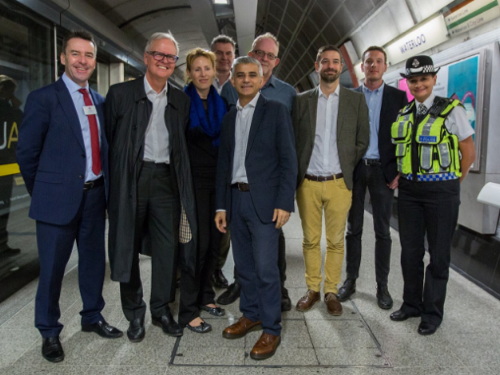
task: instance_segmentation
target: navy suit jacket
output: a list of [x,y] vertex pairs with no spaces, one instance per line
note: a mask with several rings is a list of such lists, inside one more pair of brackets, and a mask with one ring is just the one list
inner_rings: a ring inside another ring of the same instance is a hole
[[[397,168],[395,152],[395,146],[392,142],[391,135],[391,128],[392,124],[397,118],[398,112],[408,103],[406,93],[386,84],[384,86],[379,124],[378,145],[381,165],[386,182],[389,183],[397,176]],[[362,86],[360,86],[354,90],[362,93]]]
[[[17,147],[17,160],[28,191],[32,198],[30,210],[30,218],[56,225],[66,225],[73,219],[79,210],[83,194],[83,186],[85,182],[86,159],[85,150],[81,127],[75,107],[69,92],[63,81],[60,79],[54,83],[41,88],[30,93],[26,102],[23,120],[19,130],[19,139]],[[89,90],[97,111],[100,126],[101,160],[106,186],[107,182],[108,160],[107,162],[108,147],[105,136],[104,127],[104,98],[94,91]]]
[[[292,124],[290,115],[286,106],[278,102],[267,100],[262,94],[258,99],[252,120],[247,147],[245,166],[252,200],[257,213],[261,221],[265,223],[272,222],[274,209],[278,208],[290,212],[294,211],[294,202],[295,184],[297,173],[297,162],[294,145]],[[222,123],[221,138],[218,160],[216,180],[216,208],[226,210],[229,221],[231,205],[231,184],[235,145],[235,127],[237,110],[234,106],[225,116]]]

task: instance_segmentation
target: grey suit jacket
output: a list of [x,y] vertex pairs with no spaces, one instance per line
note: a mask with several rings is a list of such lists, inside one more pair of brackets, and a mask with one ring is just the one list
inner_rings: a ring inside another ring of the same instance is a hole
[[[364,95],[345,88],[341,86],[339,94],[339,108],[337,122],[337,145],[341,168],[347,188],[352,191],[353,183],[353,171],[358,162],[365,153],[369,143],[369,114]],[[314,146],[319,86],[300,94],[296,97],[293,112],[293,122],[298,162],[298,170],[297,187],[301,184],[308,168]]]

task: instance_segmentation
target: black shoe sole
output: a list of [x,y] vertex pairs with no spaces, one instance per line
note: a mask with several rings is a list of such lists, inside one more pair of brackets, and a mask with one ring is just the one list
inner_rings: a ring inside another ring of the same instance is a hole
[[411,318],[416,318],[421,316],[421,314],[415,314],[409,315],[409,314],[403,318],[396,318],[396,319],[391,316],[393,315],[390,315],[390,319],[393,321],[402,322],[400,321],[405,321]]
[[142,341],[145,337],[145,333],[138,337],[130,336],[128,332],[127,333],[127,338],[128,338],[130,342],[134,343],[138,343]]
[[55,363],[62,362],[64,360],[65,356],[63,355],[59,357],[51,358],[46,356],[42,354],[43,358],[50,362]]
[[388,305],[384,305],[380,303],[378,303],[378,307],[382,309],[387,310],[392,309],[393,305],[393,304]]
[[221,305],[228,305],[233,303],[237,300],[239,299],[239,294],[235,297],[230,299],[222,298],[221,299],[222,295],[216,300],[217,303]]
[[337,298],[339,302],[345,302],[349,299],[350,299],[351,296],[356,293],[356,290],[354,290],[351,292],[346,296],[342,297],[339,295],[337,295]]
[[172,337],[181,337],[183,334],[182,330],[179,332],[173,333],[169,332],[164,329],[162,324],[161,323],[154,320],[152,320],[152,324],[161,328],[162,328],[163,332],[168,335]]

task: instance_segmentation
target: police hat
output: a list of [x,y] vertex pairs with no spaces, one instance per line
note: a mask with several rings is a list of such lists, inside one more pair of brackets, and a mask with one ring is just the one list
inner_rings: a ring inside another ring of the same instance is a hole
[[424,55],[420,55],[409,58],[406,62],[405,73],[400,73],[401,77],[408,78],[415,76],[423,75],[428,74],[436,74],[440,68],[435,68],[431,57]]

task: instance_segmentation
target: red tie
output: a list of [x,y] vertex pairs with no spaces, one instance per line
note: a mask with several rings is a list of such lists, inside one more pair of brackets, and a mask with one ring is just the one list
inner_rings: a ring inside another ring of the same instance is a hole
[[[100,152],[98,131],[98,127],[96,117],[94,114],[89,114],[87,115],[90,127],[91,148],[92,154],[92,172],[97,176],[101,171],[101,165]],[[84,102],[86,106],[93,106],[92,102],[87,89],[79,89],[78,91],[83,94]]]

